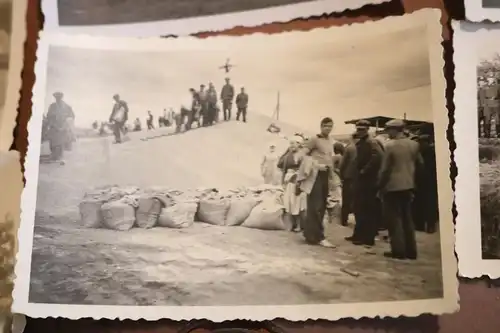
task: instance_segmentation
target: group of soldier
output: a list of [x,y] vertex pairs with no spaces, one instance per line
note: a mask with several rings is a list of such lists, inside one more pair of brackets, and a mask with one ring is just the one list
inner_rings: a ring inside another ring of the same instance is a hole
[[[203,126],[203,127],[210,126],[219,121],[221,109],[222,110],[224,122],[232,119],[232,115],[233,103],[236,104],[237,111],[236,116],[236,120],[246,122],[249,98],[244,87],[240,87],[240,91],[236,96],[234,87],[230,82],[230,78],[226,78],[220,94],[218,95],[214,84],[209,82],[207,90],[205,84],[201,84],[198,90],[191,88],[189,90],[191,100],[189,105],[182,105],[178,113],[172,110],[168,111],[164,109],[163,115],[158,117],[158,127],[167,127],[175,123],[176,132],[180,132],[183,126],[187,130],[191,129],[195,122],[198,127]],[[154,123],[154,117],[150,111],[148,111],[146,122],[147,130],[151,130],[155,128]],[[134,131],[141,131],[142,127],[140,119],[136,118],[133,128]],[[220,100],[222,108],[218,105]]]
[[500,135],[500,85],[499,80],[491,76],[490,78],[479,80],[477,92],[478,108],[478,121],[479,127],[478,132],[480,137],[491,138],[498,138]]
[[235,91],[234,86],[230,83],[230,79],[226,77],[225,82],[221,90],[220,97],[217,93],[214,84],[210,82],[207,90],[205,85],[201,84],[199,90],[192,88],[189,89],[191,96],[191,105],[187,106],[182,106],[180,112],[175,119],[176,128],[179,132],[183,124],[188,131],[192,126],[192,124],[196,122],[198,126],[211,126],[219,120],[219,114],[221,110],[219,106],[219,98],[222,105],[223,120],[227,121],[231,120],[233,103],[235,103],[237,108],[236,120],[246,122],[247,118],[247,113],[249,98],[243,86],[235,97]]
[[[405,121],[396,119],[388,122],[385,127],[385,136],[374,137],[369,131],[371,124],[366,120],[357,121],[356,129],[347,145],[332,140],[330,136],[333,126],[332,118],[322,119],[320,133],[313,137],[304,139],[296,136],[290,140],[290,147],[284,155],[272,161],[284,177],[278,182],[283,184],[285,189],[284,202],[286,215],[291,216],[293,231],[302,231],[307,243],[328,247],[336,247],[325,238],[323,222],[328,217],[332,217],[334,202],[341,203],[340,222],[346,227],[350,213],[354,213],[355,223],[353,234],[345,239],[353,244],[370,247],[374,245],[379,231],[388,228],[391,251],[385,252],[385,256],[398,259],[417,259],[417,251],[415,229],[432,233],[436,230],[438,218],[436,160],[432,135],[411,135],[405,128]],[[274,177],[270,177],[269,181],[273,181]],[[268,174],[263,172],[264,177]]]

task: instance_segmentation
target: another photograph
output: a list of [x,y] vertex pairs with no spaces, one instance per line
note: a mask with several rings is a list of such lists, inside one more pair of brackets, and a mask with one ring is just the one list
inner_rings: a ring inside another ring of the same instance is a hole
[[256,320],[279,318],[293,319],[394,316],[452,312],[458,308],[456,270],[453,246],[452,192],[449,174],[450,154],[446,134],[448,119],[445,106],[440,11],[426,10],[409,15],[360,24],[270,35],[258,34],[235,37],[144,39],[98,37],[43,33],[39,44],[33,114],[29,127],[30,147],[26,163],[26,188],[23,196],[21,242],[13,311],[32,316],[155,319],[166,317],[174,319],[208,318],[215,321],[246,318]]
[[20,218],[20,199],[23,186],[21,169],[18,151],[0,152],[0,179],[3,190],[0,196],[0,332],[5,332],[5,328],[9,324],[10,320],[12,300],[12,294],[14,282],[14,271],[15,257],[17,249],[17,241],[16,236]]
[[101,35],[146,36],[181,35],[210,31],[218,31],[233,28],[239,26],[253,26],[278,22],[286,22],[300,18],[308,18],[312,16],[320,16],[349,9],[356,9],[368,4],[381,3],[389,0],[260,0],[246,1],[224,0],[81,0],[77,1],[69,0],[42,0],[43,11],[45,16],[45,30],[55,29],[73,33],[80,33]]
[[495,22],[500,21],[500,0],[466,0],[464,1],[466,12],[466,18],[471,21],[478,22],[487,20]]
[[[486,274],[493,278],[500,277],[500,206],[498,205],[500,197],[500,48],[494,42],[500,35],[499,25],[493,25],[487,29],[485,25],[460,24],[456,21],[455,26],[457,32],[455,42],[456,89],[455,98],[456,111],[455,135],[457,146],[455,155],[458,171],[456,192],[458,216],[456,232],[460,274],[469,277],[480,277]],[[477,156],[476,160],[471,160],[471,156]]]
[[15,120],[17,116],[17,106],[19,98],[19,91],[21,84],[21,72],[23,61],[23,50],[25,35],[25,15],[27,3],[26,0],[12,1],[14,0],[0,0],[0,149],[7,150],[10,148],[13,138],[13,130],[15,126]]
[[500,1],[498,0],[482,0],[482,7],[485,8],[496,8],[500,9]]

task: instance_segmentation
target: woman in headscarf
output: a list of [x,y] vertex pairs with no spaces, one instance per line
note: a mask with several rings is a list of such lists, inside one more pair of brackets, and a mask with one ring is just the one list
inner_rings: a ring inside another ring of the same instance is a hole
[[275,185],[280,185],[280,178],[278,166],[277,167],[279,157],[276,152],[276,147],[273,143],[269,146],[269,150],[264,156],[261,165],[261,174],[264,179],[264,184]]
[[305,215],[307,204],[307,195],[304,191],[297,195],[296,186],[297,175],[302,158],[302,153],[300,149],[304,140],[299,136],[294,136],[289,140],[290,144],[289,148],[285,154],[280,159],[278,166],[282,171],[284,175],[283,182],[284,188],[283,203],[286,216],[291,222],[291,231],[300,232],[301,220]]

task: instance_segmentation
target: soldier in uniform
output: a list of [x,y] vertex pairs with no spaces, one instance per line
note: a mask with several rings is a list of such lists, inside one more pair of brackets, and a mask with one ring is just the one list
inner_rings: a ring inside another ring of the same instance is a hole
[[380,223],[377,204],[377,181],[383,154],[382,146],[378,141],[370,136],[369,131],[370,123],[366,120],[361,120],[356,123],[356,169],[354,178],[353,191],[355,197],[354,204],[354,213],[356,222],[353,235],[345,239],[352,241],[356,245],[362,245],[373,246]]
[[198,93],[198,97],[200,102],[201,111],[199,112],[203,119],[202,124],[202,126],[207,126],[208,124],[208,113],[207,92],[205,89],[205,85],[201,83],[200,88],[200,89]]
[[224,120],[227,121],[231,119],[231,115],[232,105],[235,93],[234,91],[234,87],[230,84],[230,80],[231,79],[227,78],[225,79],[226,83],[221,90],[221,95],[222,105]]
[[121,99],[119,95],[115,94],[113,98],[115,102],[110,116],[109,121],[112,127],[115,139],[115,143],[122,143],[122,136],[125,132],[125,125],[128,119],[128,115],[129,109],[127,103]]
[[387,122],[386,129],[390,138],[385,147],[385,152],[378,184],[378,189],[381,196],[384,207],[384,216],[388,223],[391,251],[385,252],[383,256],[399,259],[417,259],[417,250],[415,234],[415,228],[412,216],[412,203],[414,196],[416,174],[420,171],[423,165],[422,157],[419,150],[419,144],[415,141],[405,137],[403,131],[405,125],[403,121],[395,119]]
[[208,125],[213,125],[216,120],[217,114],[217,109],[218,111],[217,104],[218,100],[216,99],[218,98],[217,93],[213,84],[214,83],[209,83],[209,88],[207,92],[207,99]]
[[55,92],[53,95],[56,101],[50,105],[47,114],[45,121],[46,121],[46,125],[47,137],[49,141],[51,153],[51,158],[55,161],[62,161],[63,153],[65,149],[73,139],[70,121],[74,120],[75,116],[72,109],[63,99],[63,92]]
[[[485,104],[483,110],[483,116],[485,132],[485,137],[491,137],[492,127],[492,123],[491,121],[493,117],[497,121],[500,106],[499,91],[499,86],[497,80],[491,77],[488,84],[485,88]],[[498,121],[495,122],[498,124]]]
[[245,87],[242,87],[240,93],[237,95],[236,100],[237,111],[236,120],[238,121],[240,120],[240,116],[242,116],[243,123],[244,122],[246,122],[247,111],[249,99],[248,95],[245,91]]

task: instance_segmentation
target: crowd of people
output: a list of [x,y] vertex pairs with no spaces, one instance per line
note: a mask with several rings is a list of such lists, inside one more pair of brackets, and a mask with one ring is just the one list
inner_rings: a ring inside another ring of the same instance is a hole
[[479,137],[492,138],[496,138],[500,137],[500,80],[493,76],[489,76],[489,77],[478,80],[477,94],[478,106],[478,111]]
[[[208,89],[205,89],[205,85],[201,84],[199,90],[190,87],[189,91],[191,100],[190,105],[183,105],[177,113],[172,109],[168,112],[164,109],[163,115],[158,118],[158,127],[167,127],[175,124],[176,132],[180,132],[183,126],[185,130],[190,130],[195,122],[199,126],[210,126],[219,121],[219,114],[222,109],[224,122],[232,119],[233,104],[236,104],[236,120],[246,122],[249,99],[244,87],[240,87],[240,92],[236,95],[235,88],[227,77],[219,96],[213,83],[208,83]],[[53,93],[55,100],[49,107],[48,113],[44,116],[42,128],[43,140],[49,141],[51,153],[51,160],[62,161],[64,150],[71,150],[72,143],[76,140],[74,129],[74,123],[75,115],[70,105],[64,101],[62,92]],[[128,123],[129,117],[129,104],[116,93],[113,97],[114,103],[108,121],[104,122],[95,121],[91,126],[102,135],[106,135],[106,129],[111,129],[115,139],[115,143],[122,143],[124,137],[130,129],[134,131],[142,131],[142,125],[140,119],[136,118],[129,129]],[[147,111],[146,124],[147,131],[155,129],[154,117],[151,111]]]
[[[330,134],[333,128],[332,118],[323,118],[320,133],[310,138],[298,134],[289,140],[289,147],[284,154],[278,155],[273,144],[261,163],[261,171],[265,183],[284,186],[284,214],[290,219],[293,231],[302,231],[307,243],[330,247],[335,247],[325,238],[323,221],[327,218],[332,221],[336,213],[336,208],[340,208],[340,223],[346,227],[350,214],[354,212],[355,224],[353,234],[345,239],[356,245],[373,246],[379,230],[388,229],[391,249],[385,256],[401,259],[417,259],[415,230],[435,233],[438,219],[436,160],[433,140],[431,135],[411,135],[405,128],[405,122],[397,119],[388,121],[384,129],[389,138],[382,140],[369,134],[370,123],[365,120],[357,121],[355,131],[347,144],[332,141]],[[73,127],[75,115],[71,107],[63,99],[63,93],[56,92],[43,122],[42,137],[50,142],[51,158],[56,161],[62,161],[64,150],[70,150],[76,138]],[[210,126],[216,121],[217,97],[214,86],[210,84],[207,91],[202,84],[198,92],[191,88],[192,105],[179,113],[171,112],[162,117],[165,123],[174,119],[176,125],[183,122],[188,130],[193,122],[198,121],[199,126]],[[230,120],[233,100],[237,106],[237,120],[241,115],[245,122],[248,97],[242,88],[240,94],[235,98],[234,89],[227,78],[221,92],[222,109],[225,121]],[[122,136],[127,132],[128,106],[117,94],[113,96],[115,102],[109,120],[117,144],[122,142]],[[148,129],[153,127],[153,115],[149,112],[147,122]]]
[[[184,130],[190,130],[195,122],[198,127],[203,126],[210,126],[219,121],[221,111],[223,114],[223,120],[228,121],[232,119],[233,104],[236,104],[236,120],[246,122],[249,98],[244,87],[240,87],[240,92],[236,95],[234,86],[227,77],[219,95],[213,83],[209,82],[207,90],[205,85],[201,84],[198,90],[191,88],[189,90],[191,100],[189,105],[182,105],[177,113],[172,109],[168,112],[164,108],[163,115],[158,117],[158,127],[167,127],[175,124],[176,131],[180,132],[184,126]],[[154,121],[154,117],[151,111],[147,111],[146,124],[147,131],[155,129]],[[142,125],[140,119],[136,118],[133,125],[133,131],[142,131]]]
[[436,163],[434,144],[431,135],[412,135],[406,130],[404,121],[395,119],[388,122],[385,127],[386,139],[375,138],[369,133],[370,123],[365,120],[357,121],[356,130],[347,144],[333,141],[330,136],[333,126],[332,118],[324,118],[321,122],[321,130],[318,135],[308,138],[298,134],[289,140],[289,147],[284,154],[278,156],[274,144],[264,157],[261,166],[262,175],[266,183],[284,186],[284,197],[283,201],[286,218],[291,219],[291,231],[302,232],[307,243],[331,248],[336,247],[325,238],[323,221],[327,218],[331,223],[336,213],[335,208],[340,207],[340,224],[347,226],[350,213],[354,213],[355,223],[353,234],[345,239],[355,245],[374,246],[379,230],[388,229],[391,251],[384,253],[385,256],[398,259],[417,259],[416,230],[432,233],[436,231],[438,215]]

